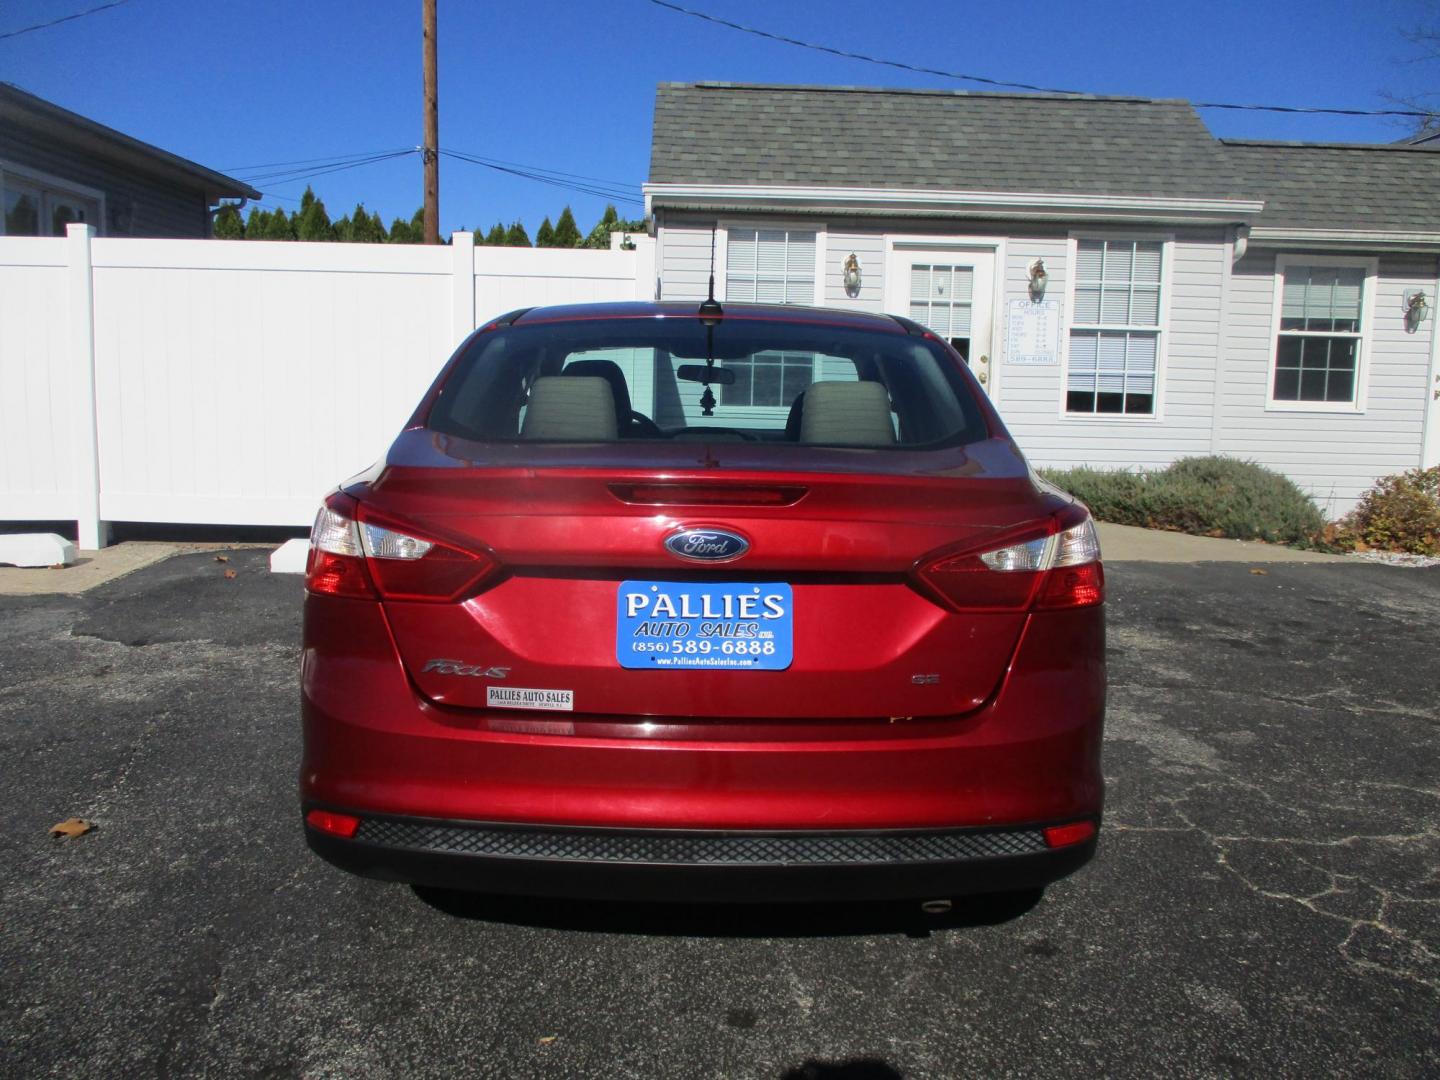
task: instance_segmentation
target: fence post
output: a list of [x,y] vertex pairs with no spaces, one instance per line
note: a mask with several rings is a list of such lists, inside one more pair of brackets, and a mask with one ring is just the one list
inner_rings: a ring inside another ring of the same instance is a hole
[[92,240],[96,230],[87,224],[68,224],[66,237],[72,388],[72,435],[75,441],[75,487],[77,498],[77,546],[83,550],[98,550],[108,543],[109,525],[100,519],[100,478],[98,436],[98,416],[95,368]]
[[469,232],[457,231],[452,234],[451,242],[452,262],[452,318],[456,344],[464,340],[476,327],[476,298],[474,252],[474,234]]

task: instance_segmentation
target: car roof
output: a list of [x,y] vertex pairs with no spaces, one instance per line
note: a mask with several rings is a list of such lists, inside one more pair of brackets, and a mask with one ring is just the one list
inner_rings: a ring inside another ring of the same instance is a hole
[[[699,301],[667,301],[663,302],[614,302],[534,307],[503,316],[497,321],[510,325],[522,326],[548,322],[656,318],[699,319]],[[900,322],[890,316],[839,309],[795,305],[763,304],[734,302],[720,304],[725,316],[750,321],[772,320],[783,323],[800,323],[838,328],[901,334],[909,332]]]

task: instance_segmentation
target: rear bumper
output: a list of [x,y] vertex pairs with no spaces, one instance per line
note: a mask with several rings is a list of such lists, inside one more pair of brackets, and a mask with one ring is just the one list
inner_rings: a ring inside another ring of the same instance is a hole
[[306,826],[307,843],[320,857],[346,871],[378,879],[483,892],[572,899],[701,902],[792,902],[855,901],[948,897],[1040,887],[1075,871],[1095,855],[1096,839],[1057,849],[1046,848],[1041,826],[933,831],[869,830],[790,832],[595,829],[517,826],[393,816],[365,816],[354,839],[343,839]]
[[420,697],[406,677],[378,604],[312,597],[307,600],[302,706],[305,746],[299,786],[302,804],[357,814],[458,822],[497,822],[536,827],[791,833],[813,831],[998,829],[1099,818],[1104,800],[1100,756],[1105,694],[1103,613],[1098,607],[1032,617],[1002,682],[984,707],[962,716],[841,725],[827,731],[782,721],[745,734],[715,717],[607,726],[578,714],[440,709]]

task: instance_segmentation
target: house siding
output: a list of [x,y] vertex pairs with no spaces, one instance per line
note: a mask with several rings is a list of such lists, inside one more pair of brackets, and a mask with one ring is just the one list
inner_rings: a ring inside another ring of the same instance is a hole
[[1400,255],[1380,256],[1369,341],[1366,408],[1358,413],[1293,412],[1265,409],[1273,342],[1276,251],[1250,252],[1232,271],[1228,337],[1217,427],[1217,451],[1251,460],[1286,473],[1315,498],[1328,517],[1343,515],[1378,477],[1419,467],[1435,320],[1427,320],[1415,334],[1406,332],[1403,321],[1403,293],[1409,288],[1435,289],[1436,267],[1433,257]]
[[[1219,227],[1096,229],[1044,224],[922,219],[830,220],[813,222],[824,234],[822,274],[825,304],[843,309],[885,312],[885,274],[890,240],[904,235],[990,237],[1003,241],[998,312],[991,353],[995,402],[1011,433],[1037,467],[1161,468],[1182,457],[1218,453],[1249,459],[1286,473],[1312,495],[1328,517],[1339,517],[1378,477],[1420,465],[1436,319],[1426,321],[1417,334],[1406,333],[1402,316],[1403,292],[1410,287],[1436,291],[1436,262],[1432,256],[1392,255],[1380,257],[1373,321],[1369,334],[1368,399],[1363,413],[1343,414],[1266,410],[1271,349],[1275,252],[1253,252],[1234,267],[1229,232]],[[1163,236],[1168,242],[1162,321],[1162,358],[1157,415],[1153,418],[1104,418],[1064,413],[1071,236]],[[1006,360],[1003,315],[1010,300],[1027,298],[1029,265],[1042,257],[1049,276],[1046,298],[1060,303],[1062,363],[1043,366],[1010,366]],[[662,298],[701,300],[707,293],[712,217],[671,212],[661,218]],[[862,265],[862,287],[855,298],[844,292],[842,263],[852,250]],[[735,219],[764,220],[765,215],[736,215]]]
[[203,238],[209,235],[210,223],[205,194],[201,189],[175,186],[90,156],[65,145],[37,145],[20,129],[0,130],[0,167],[7,164],[40,173],[57,180],[99,190],[106,197],[102,235],[165,238]]
[[657,228],[658,233],[660,289],[659,298],[663,300],[703,300],[707,295],[710,267],[712,234],[710,221],[667,215],[663,219],[663,225]]

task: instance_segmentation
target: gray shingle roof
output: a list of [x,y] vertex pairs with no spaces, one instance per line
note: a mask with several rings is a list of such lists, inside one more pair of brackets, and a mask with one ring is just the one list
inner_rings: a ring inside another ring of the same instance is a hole
[[1266,202],[1255,224],[1266,227],[1440,232],[1440,153],[1418,145],[1312,144],[1225,140],[1222,147],[1240,192]]
[[1440,232],[1440,153],[1430,146],[1217,141],[1188,102],[1139,98],[666,82],[657,91],[650,177],[652,183],[890,188],[1075,195],[1116,195],[1263,200],[1266,206],[1254,224],[1267,227]]
[[1006,94],[946,91],[664,83],[657,90],[650,181],[707,184],[811,185],[1039,193],[1227,197],[1220,147],[1189,103],[1135,98]]

